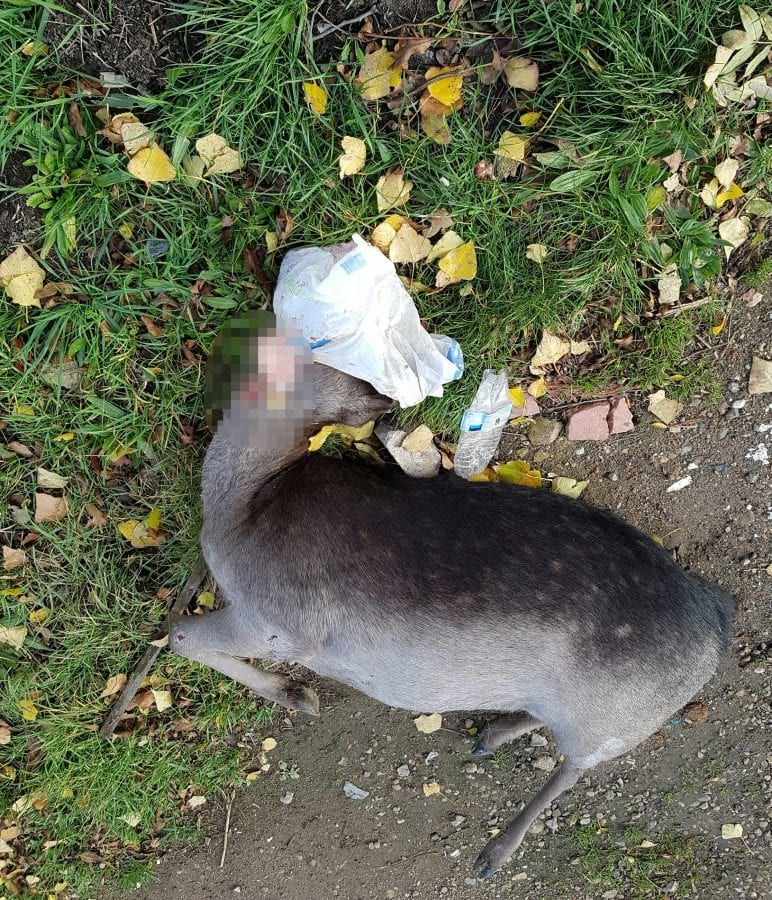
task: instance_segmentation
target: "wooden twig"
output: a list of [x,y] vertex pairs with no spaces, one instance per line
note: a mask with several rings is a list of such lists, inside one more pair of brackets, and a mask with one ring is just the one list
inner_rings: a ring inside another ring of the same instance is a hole
[[311,41],[317,41],[336,30],[345,34],[345,26],[356,24],[364,20],[377,10],[376,4],[364,12],[354,17],[342,21],[338,23],[333,23],[321,13],[318,14],[327,21],[328,25],[320,30],[317,34],[312,36]]
[[[160,652],[161,647],[151,643],[147,648],[138,663],[120,695],[106,716],[99,731],[101,737],[108,738],[112,735],[144,679],[150,670]],[[204,561],[200,560],[196,565],[185,583],[181,589],[177,598],[169,611],[169,619],[177,618],[183,612],[190,602],[196,591],[205,578],[207,570]]]
[[226,817],[224,829],[223,847],[219,865],[220,870],[224,868],[228,844],[232,807],[235,795],[232,791],[227,798]]
[[668,317],[677,315],[685,311],[697,308],[715,302],[715,298],[711,297],[705,297],[700,299],[675,306],[662,313],[662,317]]

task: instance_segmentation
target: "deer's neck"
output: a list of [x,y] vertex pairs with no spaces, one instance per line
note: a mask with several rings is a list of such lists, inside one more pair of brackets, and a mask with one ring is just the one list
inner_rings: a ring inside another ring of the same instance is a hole
[[213,439],[207,451],[203,467],[202,493],[205,530],[211,532],[216,530],[223,535],[243,524],[253,498],[269,480],[303,456],[307,449],[307,440],[289,449],[273,451],[262,451],[234,445],[223,436],[218,434]]

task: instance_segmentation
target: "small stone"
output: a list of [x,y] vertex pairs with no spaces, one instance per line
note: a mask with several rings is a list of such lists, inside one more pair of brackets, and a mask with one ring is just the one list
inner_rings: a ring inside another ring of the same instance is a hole
[[434,760],[438,758],[440,752],[432,750],[427,753],[425,759],[425,764],[430,764]]
[[475,886],[477,883],[477,879],[468,876],[464,878],[464,884],[467,886]]
[[469,762],[464,765],[464,772],[469,775],[477,774],[478,770],[478,767],[476,763],[472,762]]
[[731,381],[728,385],[728,390],[733,393],[737,393],[740,389],[740,384],[736,381]]
[[349,781],[346,781],[343,786],[344,794],[351,799],[358,800],[364,800],[369,796],[369,792],[358,787]]
[[544,446],[552,444],[558,437],[562,429],[561,423],[555,420],[543,418],[535,418],[529,425],[527,430],[529,442],[535,446]]
[[533,732],[530,737],[530,745],[533,747],[541,747],[546,746],[548,742],[546,738],[542,735],[537,732]]
[[457,828],[461,826],[466,820],[464,816],[457,813],[451,821],[451,827]]
[[727,467],[725,463],[719,463],[713,465],[713,472],[716,474],[721,474],[725,471]]
[[555,768],[556,762],[551,756],[544,755],[539,757],[532,761],[533,767],[546,772],[550,772]]
[[729,840],[742,838],[743,834],[743,828],[741,824],[736,824],[728,823],[722,825],[722,830],[721,835],[724,840]]
[[738,399],[731,402],[731,408],[739,410],[744,408],[747,403],[747,399]]
[[691,476],[687,475],[668,486],[666,490],[667,493],[678,492],[691,485],[693,480]]
[[719,430],[718,437],[721,440],[725,439],[728,435],[728,431],[729,431],[727,427],[723,427]]
[[748,385],[748,393],[754,395],[764,393],[772,392],[772,361],[763,359],[754,355]]
[[294,798],[294,792],[288,791],[280,798],[280,802],[285,805],[291,804]]
[[529,829],[531,833],[535,835],[542,834],[545,829],[545,823],[538,819],[532,823]]
[[403,778],[407,778],[411,775],[409,765],[403,764],[396,769],[398,777]]
[[472,719],[467,718],[464,722],[464,727],[468,730],[474,727],[474,720]]

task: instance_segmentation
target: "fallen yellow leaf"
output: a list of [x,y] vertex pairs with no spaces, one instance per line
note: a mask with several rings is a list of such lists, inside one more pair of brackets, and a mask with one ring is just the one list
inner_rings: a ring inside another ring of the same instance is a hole
[[493,154],[515,162],[522,162],[527,154],[529,142],[528,138],[516,135],[509,131],[505,131],[501,136],[499,144]]
[[463,82],[463,78],[457,67],[430,67],[425,74],[428,82],[427,88],[431,96],[446,106],[451,106],[460,100]]
[[538,399],[547,393],[546,383],[544,377],[540,376],[528,385],[527,391],[533,398]]
[[156,183],[172,181],[176,175],[175,169],[166,153],[156,143],[141,149],[129,160],[128,169],[130,174],[149,185]]
[[426,238],[419,234],[408,224],[403,224],[389,246],[389,259],[396,264],[404,264],[415,263],[427,257],[432,248],[431,244]]
[[49,610],[45,608],[38,608],[38,609],[30,611],[28,615],[28,621],[32,624],[41,624],[49,616]]
[[414,184],[404,178],[404,169],[398,165],[379,178],[376,187],[376,192],[378,211],[382,213],[398,206],[403,206],[407,203]]
[[7,294],[14,303],[21,306],[35,306],[40,307],[40,301],[36,295],[43,285],[45,276],[44,271],[21,245],[0,263],[0,284],[4,287]]
[[579,481],[570,477],[558,476],[552,479],[552,491],[574,499],[579,499],[582,493],[589,483],[589,480]]
[[540,342],[531,361],[530,365],[531,371],[537,374],[534,370],[542,367],[546,365],[553,365],[570,352],[570,342],[558,337],[549,330],[545,328]]
[[719,191],[716,195],[715,200],[715,205],[717,209],[720,209],[723,205],[725,203],[743,196],[743,191],[737,183],[732,183],[729,188],[723,191]]
[[435,732],[441,728],[443,719],[442,715],[438,713],[428,715],[420,715],[413,720],[418,731],[425,734],[430,734]]
[[440,794],[441,790],[440,785],[436,782],[429,782],[423,784],[423,792],[425,797],[428,797]]
[[338,161],[339,167],[339,177],[342,179],[360,172],[365,164],[366,158],[366,143],[360,138],[348,136],[344,136],[341,141],[341,145],[343,152],[339,157]]
[[215,604],[215,596],[213,592],[209,591],[204,591],[197,597],[197,606],[208,609],[213,609]]
[[533,127],[541,120],[541,113],[536,111],[527,112],[520,115],[519,120],[520,124],[525,127]]
[[549,252],[547,247],[542,244],[528,244],[526,251],[526,257],[531,260],[539,264],[543,263]]
[[504,74],[510,87],[531,92],[537,89],[539,81],[539,70],[538,65],[526,57],[512,57],[505,62],[503,68]]
[[65,432],[53,438],[54,441],[59,442],[69,442],[75,438],[75,433],[71,432]]
[[173,703],[173,698],[171,692],[167,690],[162,690],[150,689],[154,698],[158,712],[163,712],[172,707]]
[[49,52],[49,47],[47,43],[31,40],[23,44],[20,49],[20,52],[27,57],[42,56],[46,56]]
[[23,718],[27,721],[36,721],[38,714],[38,710],[34,702],[29,699],[25,699],[18,701],[17,706],[21,713]]
[[451,229],[446,232],[434,245],[426,260],[430,262],[443,257],[450,252],[462,246],[465,242],[456,232]]
[[[477,264],[475,248],[473,241],[468,241],[448,252],[439,261],[440,272],[445,275],[446,279],[439,279],[439,274],[437,287],[463,280],[470,280],[474,278],[477,272]],[[439,281],[445,282],[440,286]]]
[[427,114],[420,117],[421,128],[429,139],[441,145],[446,145],[450,143],[452,139],[451,133],[447,127],[444,115],[437,115]]
[[526,401],[524,392],[518,385],[509,389],[509,395],[514,408],[524,408]]
[[718,336],[723,330],[727,322],[727,316],[724,315],[722,318],[711,327],[711,334],[714,336]]
[[515,460],[494,467],[497,474],[502,483],[527,486],[537,488],[541,486],[541,474],[539,470],[535,469],[531,470],[527,461],[523,460]]
[[261,750],[264,752],[269,752],[273,750],[277,746],[277,742],[275,738],[270,736],[263,739],[261,743]]
[[314,452],[320,449],[331,434],[339,434],[352,442],[364,440],[372,435],[374,427],[374,421],[371,421],[361,426],[357,427],[338,423],[324,426],[315,434],[309,438],[309,451]]
[[397,232],[393,226],[386,221],[384,221],[374,228],[370,236],[370,242],[385,254],[388,254],[389,246],[396,236]]
[[0,625],[0,644],[4,644],[20,650],[27,635],[27,630],[25,626],[6,626]]
[[396,86],[401,81],[401,73],[398,68],[393,70],[394,55],[382,47],[377,50],[365,56],[355,83],[359,87],[362,98],[367,101],[372,101],[380,99],[388,95],[392,87]]
[[130,520],[118,523],[118,529],[122,536],[126,539],[136,548],[140,549],[152,546],[157,546],[165,542],[167,536],[164,532],[159,530],[160,522],[160,510],[152,509],[144,521]]
[[[155,142],[154,133],[144,124],[138,120],[132,121],[123,121],[117,129],[123,140],[126,151],[131,155]],[[118,117],[115,117],[113,120],[114,123]],[[114,128],[112,122],[110,128]]]
[[324,87],[313,82],[305,82],[303,86],[306,100],[311,111],[317,116],[321,116],[325,113],[328,102],[328,94]]
[[238,151],[234,150],[223,137],[214,132],[196,140],[196,149],[199,156],[207,167],[204,175],[209,176],[216,174],[230,174],[241,168],[242,162]]
[[474,483],[484,483],[488,482],[495,483],[501,480],[494,468],[489,466],[482,471],[470,477],[468,480]]

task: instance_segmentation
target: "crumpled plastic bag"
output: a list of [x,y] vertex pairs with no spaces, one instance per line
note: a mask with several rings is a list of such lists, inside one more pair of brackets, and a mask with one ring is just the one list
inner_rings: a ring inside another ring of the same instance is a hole
[[353,235],[352,242],[328,247],[308,247],[289,251],[283,260],[274,295],[274,308],[279,324],[299,326],[312,349],[315,360],[368,382],[381,393],[394,399],[404,408],[415,405],[428,396],[442,397],[444,384],[459,378],[463,371],[463,358],[459,344],[449,337],[429,334],[422,325],[413,300],[400,281],[392,262],[358,235]]

